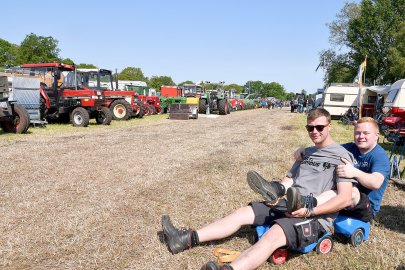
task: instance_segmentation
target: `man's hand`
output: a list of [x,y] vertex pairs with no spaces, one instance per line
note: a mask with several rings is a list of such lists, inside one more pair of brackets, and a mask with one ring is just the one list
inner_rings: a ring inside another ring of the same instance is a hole
[[299,147],[301,148],[296,149],[293,155],[294,155],[295,160],[299,162],[302,161],[303,161],[303,159],[305,152],[305,148]]
[[357,177],[357,172],[358,170],[348,161],[344,158],[341,158],[341,161],[345,164],[338,165],[337,168],[336,173],[337,171],[337,176],[343,178],[353,178]]
[[291,213],[286,213],[286,216],[296,218],[305,218],[309,216],[309,212],[307,208],[301,208]]

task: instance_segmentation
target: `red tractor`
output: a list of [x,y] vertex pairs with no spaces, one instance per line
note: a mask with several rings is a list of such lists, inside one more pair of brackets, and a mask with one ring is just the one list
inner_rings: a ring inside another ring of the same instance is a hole
[[77,73],[74,65],[69,65],[58,63],[41,63],[37,64],[22,64],[21,68],[40,75],[40,99],[41,105],[40,107],[41,119],[56,120],[65,121],[69,119],[74,126],[79,126],[83,127],[88,126],[90,118],[95,118],[98,124],[109,125],[112,119],[112,115],[109,109],[102,105],[106,102],[102,91],[94,90],[83,87],[78,83],[81,81]]
[[156,95],[156,91],[146,86],[132,85],[128,84],[125,86],[125,90],[134,92],[136,97],[143,103],[144,107],[144,115],[160,114],[164,112],[161,106],[159,97]]
[[82,84],[89,89],[102,90],[105,98],[104,105],[111,109],[113,120],[127,120],[133,116],[141,118],[143,117],[143,113],[141,109],[143,106],[134,93],[134,92],[120,90],[116,89],[114,91],[113,82],[113,78],[111,70],[103,69],[77,69],[78,73],[81,74]]

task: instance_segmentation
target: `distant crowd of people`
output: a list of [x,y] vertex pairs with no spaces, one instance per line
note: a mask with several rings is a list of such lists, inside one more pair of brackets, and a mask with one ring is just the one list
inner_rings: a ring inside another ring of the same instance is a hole
[[292,100],[291,98],[290,104],[290,108],[292,113],[295,112],[301,113],[305,113],[311,111],[314,107],[315,109],[315,99],[312,97],[305,98],[301,95]]

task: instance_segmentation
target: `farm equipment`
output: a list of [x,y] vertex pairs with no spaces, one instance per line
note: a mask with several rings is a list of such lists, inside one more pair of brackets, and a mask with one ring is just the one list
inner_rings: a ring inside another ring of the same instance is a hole
[[26,109],[22,105],[17,103],[13,101],[9,101],[10,97],[10,91],[9,84],[7,76],[0,76],[0,125],[4,132],[11,133],[25,133],[28,131],[30,124],[30,120],[29,115]]
[[130,91],[131,91],[135,94],[135,98],[141,103],[143,104],[143,113],[145,116],[155,114],[159,114],[163,113],[163,110],[161,106],[159,97],[156,95],[156,91],[146,86],[133,85],[129,84],[130,85],[125,85],[125,90]]
[[95,118],[98,124],[109,125],[112,119],[112,115],[109,109],[103,105],[105,102],[105,98],[101,90],[94,90],[86,88],[79,84],[82,80],[76,71],[75,66],[58,63],[40,63],[38,64],[25,64],[21,65],[22,69],[39,74],[40,78],[40,89],[41,119],[56,120],[66,121],[68,118],[74,126],[83,127],[88,126],[90,118]]
[[203,93],[201,93],[199,105],[199,111],[204,114],[208,111],[210,112],[217,111],[221,115],[226,115],[230,113],[230,105],[228,96],[226,92],[223,87],[224,82],[220,82],[219,84],[219,88],[217,89],[206,90],[205,89]]
[[113,78],[111,70],[103,69],[77,69],[78,73],[81,74],[82,82],[83,85],[90,89],[103,91],[105,99],[104,105],[110,109],[114,120],[126,120],[134,116],[142,117],[141,109],[143,108],[143,104],[138,100],[134,92],[114,89],[113,84]]
[[201,86],[193,84],[186,84],[180,87],[174,86],[161,86],[161,95],[160,99],[162,106],[167,112],[169,115],[169,119],[180,119],[185,120],[190,118],[197,119],[198,117],[199,96],[201,92]]

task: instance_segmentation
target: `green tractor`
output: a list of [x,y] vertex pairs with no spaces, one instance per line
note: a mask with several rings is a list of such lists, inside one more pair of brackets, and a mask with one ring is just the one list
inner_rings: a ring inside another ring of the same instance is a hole
[[201,93],[199,105],[199,112],[203,114],[207,113],[207,111],[212,112],[216,111],[221,115],[226,115],[230,113],[230,109],[231,107],[228,95],[224,89],[223,87],[224,83],[225,82],[220,82],[217,89],[205,90]]

